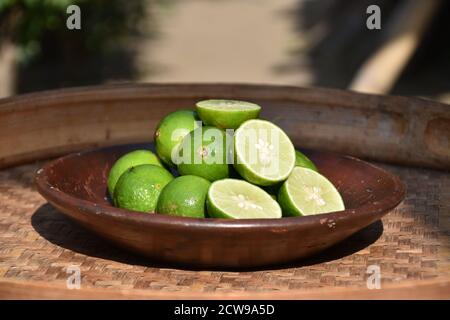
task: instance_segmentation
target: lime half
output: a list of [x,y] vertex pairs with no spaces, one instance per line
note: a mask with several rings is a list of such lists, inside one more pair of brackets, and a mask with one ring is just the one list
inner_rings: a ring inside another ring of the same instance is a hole
[[236,130],[234,140],[234,153],[235,158],[234,165],[239,174],[248,181],[258,185],[265,186],[272,185],[287,179],[295,164],[295,149],[290,139],[279,127],[268,121],[264,120],[249,120],[244,123]]
[[196,109],[199,116],[205,125],[215,126],[224,129],[236,129],[244,122],[250,119],[254,119],[258,117],[261,109],[259,105],[252,103],[243,101],[231,100],[207,100],[201,101],[196,104]]
[[280,206],[269,194],[260,188],[245,181],[234,179],[224,179],[212,183],[207,196],[207,208],[209,216],[217,218],[248,219],[273,218],[280,218],[282,215]]
[[322,175],[315,171],[307,168],[295,167],[289,177],[284,183],[280,189],[278,196],[278,200],[283,210],[283,214],[289,216],[301,216],[328,213],[338,211],[345,210],[343,201],[338,191],[330,181]]

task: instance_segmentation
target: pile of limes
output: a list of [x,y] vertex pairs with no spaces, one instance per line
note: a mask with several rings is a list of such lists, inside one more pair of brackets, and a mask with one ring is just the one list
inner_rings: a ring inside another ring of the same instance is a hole
[[[124,155],[112,166],[108,179],[108,190],[116,206],[130,210],[178,216],[201,218],[207,217],[224,218],[279,218],[283,216],[298,216],[318,214],[344,210],[344,203],[339,193],[330,181],[320,174],[312,161],[294,147],[291,141],[284,131],[269,121],[258,119],[261,109],[259,105],[249,102],[230,100],[206,100],[196,103],[196,110],[182,110],[171,113],[161,120],[156,129],[154,137],[156,154],[148,150],[137,150]],[[171,172],[177,173],[175,178]]]

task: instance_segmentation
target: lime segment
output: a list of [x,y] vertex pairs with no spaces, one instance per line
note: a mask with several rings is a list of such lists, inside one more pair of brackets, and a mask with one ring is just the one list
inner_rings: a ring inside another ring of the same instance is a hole
[[328,213],[338,211],[345,210],[344,203],[338,191],[330,181],[322,175],[315,171],[310,169],[299,167],[295,167],[289,177],[284,183],[281,188],[278,195],[278,200],[283,210],[283,214],[289,216],[301,216]]
[[278,203],[266,192],[260,188],[245,181],[233,179],[224,179],[212,183],[207,196],[207,204],[208,214],[212,217],[221,218],[244,219],[277,218],[281,218],[281,209]]
[[272,185],[287,179],[295,164],[295,150],[293,145],[288,136],[278,127],[269,121],[261,120],[248,120],[239,127],[235,132],[234,147],[235,158],[234,165],[239,174],[248,181],[258,185],[265,186]]
[[250,119],[254,119],[258,117],[261,109],[259,105],[252,103],[243,101],[231,100],[223,100],[215,99],[213,100],[207,100],[201,101],[196,104],[197,113],[205,125],[215,126],[224,129],[236,129],[244,122]]

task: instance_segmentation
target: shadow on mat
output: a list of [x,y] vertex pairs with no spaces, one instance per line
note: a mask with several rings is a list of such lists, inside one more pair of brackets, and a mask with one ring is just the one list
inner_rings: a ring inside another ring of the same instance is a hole
[[[134,265],[157,268],[176,268],[195,271],[204,269],[195,268],[187,266],[155,262],[117,247],[97,236],[62,214],[48,203],[41,206],[33,215],[31,219],[31,223],[34,229],[44,238],[53,244],[84,255]],[[226,271],[239,271],[243,272],[247,271],[270,270],[286,268],[295,268],[328,262],[339,259],[352,254],[361,250],[373,243],[380,237],[383,231],[383,225],[381,221],[377,221],[336,245],[312,257],[292,262],[288,264],[267,266],[268,267],[245,269],[227,269]],[[208,270],[225,271],[222,269],[214,269],[208,268]]]

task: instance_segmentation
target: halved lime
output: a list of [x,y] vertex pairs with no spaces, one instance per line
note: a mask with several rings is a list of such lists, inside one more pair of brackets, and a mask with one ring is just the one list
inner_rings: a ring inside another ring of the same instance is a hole
[[157,165],[162,167],[161,163],[157,156],[152,152],[148,150],[135,150],[124,155],[119,158],[114,164],[110,170],[107,183],[109,193],[111,197],[113,197],[114,191],[115,186],[121,175],[128,169],[135,166],[145,164],[152,164]]
[[207,197],[207,205],[208,215],[212,217],[219,218],[246,219],[273,218],[278,218],[282,217],[280,205],[266,192],[260,188],[245,181],[233,179],[224,179],[212,183],[209,189]]
[[249,120],[244,123],[236,130],[234,138],[234,149],[235,157],[234,165],[239,174],[248,181],[258,185],[265,186],[272,185],[287,179],[295,164],[295,149],[289,137],[277,126],[270,122],[265,120]]
[[172,159],[180,143],[187,134],[198,127],[201,122],[194,111],[190,110],[180,110],[171,113],[164,117],[157,126],[154,136],[155,145],[157,154],[164,162],[170,166],[174,166]]
[[307,168],[318,172],[318,170],[314,163],[305,155],[301,152],[298,150],[296,150],[296,157],[295,166],[298,166]]
[[338,191],[330,181],[322,175],[315,171],[307,168],[295,167],[289,177],[284,183],[280,189],[278,196],[278,200],[283,210],[283,215],[292,216],[301,216],[328,213],[338,211],[345,210],[344,203]]
[[243,101],[214,99],[215,100],[207,100],[201,101],[196,104],[196,109],[199,116],[205,125],[215,126],[224,129],[236,129],[244,122],[250,119],[254,119],[258,117],[261,109],[259,105],[252,103]]

